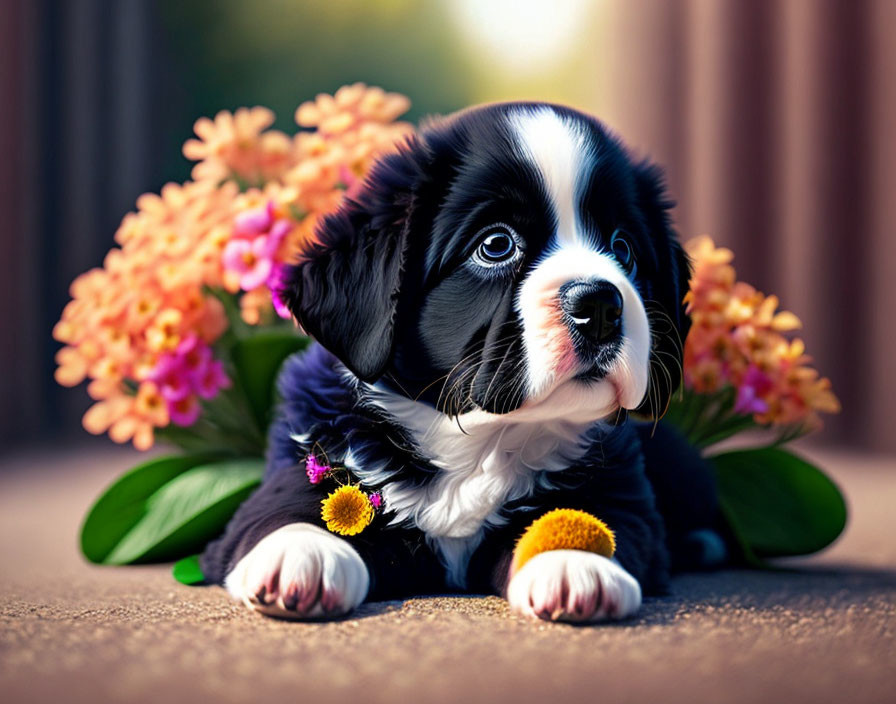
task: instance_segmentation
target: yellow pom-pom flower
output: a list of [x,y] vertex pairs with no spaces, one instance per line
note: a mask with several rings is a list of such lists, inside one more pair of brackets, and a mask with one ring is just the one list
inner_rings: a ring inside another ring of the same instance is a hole
[[322,501],[322,517],[329,531],[342,535],[350,536],[358,534],[368,526],[372,520],[374,513],[374,508],[367,494],[356,486],[346,485],[338,488]]
[[615,551],[615,538],[613,532],[603,521],[584,511],[571,509],[555,509],[535,520],[526,530],[517,543],[514,553],[511,571],[516,572],[529,560],[537,554],[551,550],[570,549],[585,550],[607,557],[612,557]]

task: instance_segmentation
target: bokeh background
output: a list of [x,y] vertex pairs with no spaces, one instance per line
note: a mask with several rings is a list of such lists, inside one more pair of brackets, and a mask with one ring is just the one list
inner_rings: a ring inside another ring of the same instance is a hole
[[304,100],[358,80],[404,93],[413,99],[412,120],[495,99],[539,99],[566,103],[597,114],[638,152],[665,165],[682,238],[705,233],[735,250],[739,277],[777,295],[804,320],[803,336],[822,373],[831,377],[845,411],[829,422],[815,442],[896,453],[896,325],[892,322],[896,293],[896,3],[891,0],[382,0],[66,0],[0,0],[0,245],[0,441],[4,450],[30,444],[76,442],[109,443],[106,438],[88,439],[78,422],[89,401],[85,393],[58,388],[52,378],[56,345],[50,335],[75,275],[101,263],[119,221],[139,194],[188,177],[189,165],[179,152],[197,117],[245,105],[267,105],[277,112],[279,128],[292,132],[294,108]]

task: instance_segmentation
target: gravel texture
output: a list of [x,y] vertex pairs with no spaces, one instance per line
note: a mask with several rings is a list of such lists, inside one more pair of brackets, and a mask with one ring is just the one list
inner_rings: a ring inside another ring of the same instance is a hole
[[0,478],[0,695],[2,702],[254,702],[258,701],[341,702],[720,702],[891,702],[896,694],[896,461],[837,453],[813,454],[838,480],[850,501],[851,521],[845,537],[824,554],[768,572],[728,571],[678,577],[672,596],[647,601],[639,617],[623,624],[583,627],[525,621],[512,616],[501,598],[442,597],[366,605],[350,618],[332,623],[290,623],[261,618],[230,602],[219,588],[190,588],[175,583],[167,566],[105,568],[86,565],[76,551],[76,532],[83,512],[100,488],[135,460],[131,453],[93,450],[6,456]]

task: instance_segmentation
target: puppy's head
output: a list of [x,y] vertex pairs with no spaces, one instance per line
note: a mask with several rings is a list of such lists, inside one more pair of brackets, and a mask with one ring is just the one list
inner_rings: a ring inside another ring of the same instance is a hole
[[646,163],[636,163],[596,119],[567,108],[543,104],[513,103],[474,108],[426,125],[410,142],[375,166],[359,194],[321,224],[318,241],[291,270],[284,294],[300,324],[362,381],[377,382],[452,415],[474,410],[544,419],[593,420],[608,417],[625,408],[660,415],[679,381],[682,345],[688,323],[681,303],[689,275],[688,262],[670,227],[660,171]]

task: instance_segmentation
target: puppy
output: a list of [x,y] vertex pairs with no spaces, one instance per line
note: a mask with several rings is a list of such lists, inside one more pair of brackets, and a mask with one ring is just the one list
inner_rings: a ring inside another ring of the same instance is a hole
[[[318,344],[287,362],[278,381],[282,402],[270,432],[268,467],[262,486],[239,509],[222,537],[208,546],[200,561],[207,577],[260,613],[289,618],[333,617],[348,613],[364,601],[461,590],[506,595],[514,611],[534,617],[586,622],[629,617],[638,611],[643,594],[666,590],[671,554],[714,520],[714,491],[698,455],[669,430],[627,421],[628,410],[658,419],[680,380],[682,345],[689,324],[682,305],[690,267],[670,225],[660,171],[635,160],[596,119],[568,108],[532,102],[480,106],[430,123],[396,152],[379,160],[358,194],[321,223],[316,242],[291,270],[283,294],[297,320]],[[575,549],[543,552],[510,574],[514,543],[532,521],[553,508],[582,509],[604,520],[617,535],[614,559]],[[360,534],[343,538],[327,530],[321,518],[321,502],[335,486],[309,483],[303,461],[318,448],[384,501],[382,510]],[[661,510],[677,521],[666,536]]]

